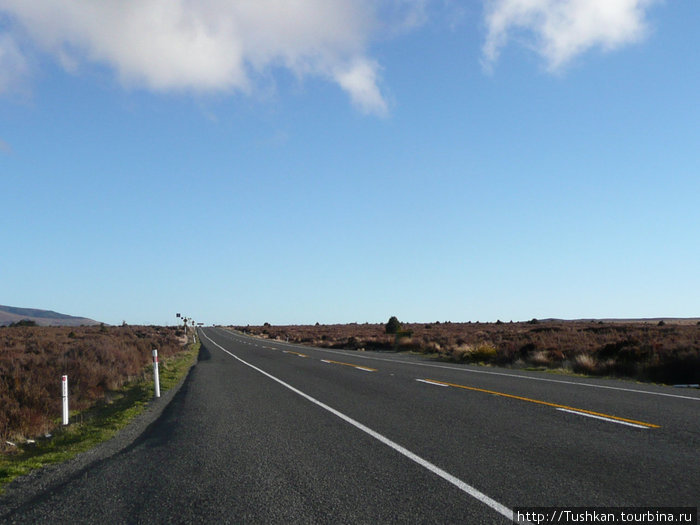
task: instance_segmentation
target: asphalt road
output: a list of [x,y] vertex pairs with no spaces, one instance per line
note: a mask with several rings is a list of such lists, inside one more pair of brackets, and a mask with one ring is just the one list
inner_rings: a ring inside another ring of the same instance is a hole
[[700,392],[650,385],[435,363],[416,356],[375,352],[331,351],[250,338],[219,329],[203,329],[201,359],[162,416],[128,448],[83,470],[67,483],[39,494],[0,520],[10,523],[392,523],[508,523],[512,508],[525,506],[698,506],[700,488]]

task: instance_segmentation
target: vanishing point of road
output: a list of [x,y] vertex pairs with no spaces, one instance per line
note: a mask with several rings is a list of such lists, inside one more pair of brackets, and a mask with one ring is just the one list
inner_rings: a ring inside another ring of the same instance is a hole
[[659,386],[441,363],[411,355],[319,349],[253,338],[218,328],[200,329],[202,348],[197,365],[165,411],[134,443],[110,457],[90,465],[66,483],[38,495],[8,515],[0,510],[0,521],[10,523],[473,523],[510,523],[512,508],[530,506],[697,506],[700,489],[700,392]]

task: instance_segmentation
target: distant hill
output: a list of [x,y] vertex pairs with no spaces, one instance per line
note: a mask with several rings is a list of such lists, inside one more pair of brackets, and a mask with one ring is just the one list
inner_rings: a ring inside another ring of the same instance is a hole
[[93,325],[100,324],[99,322],[88,318],[72,316],[48,310],[21,308],[0,305],[0,326],[6,326],[19,321],[26,320],[33,321],[40,326],[70,326]]

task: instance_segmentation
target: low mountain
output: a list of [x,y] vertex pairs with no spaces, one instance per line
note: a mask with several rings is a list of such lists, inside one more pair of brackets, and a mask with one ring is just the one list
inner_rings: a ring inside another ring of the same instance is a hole
[[6,326],[21,321],[33,321],[40,326],[70,326],[93,325],[101,324],[99,322],[91,319],[63,314],[54,311],[37,309],[12,307],[0,305],[0,326]]

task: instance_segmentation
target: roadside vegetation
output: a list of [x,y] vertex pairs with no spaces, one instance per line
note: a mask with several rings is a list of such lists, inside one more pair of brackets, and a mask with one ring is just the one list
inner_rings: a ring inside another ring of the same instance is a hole
[[411,351],[430,355],[440,360],[530,369],[559,371],[591,375],[621,377],[670,384],[700,384],[700,322],[670,322],[539,321],[535,319],[526,322],[466,323],[437,322],[431,323],[401,323],[393,316],[387,324],[366,324],[286,326],[237,326],[232,328],[253,335],[327,348],[363,350]]
[[[199,344],[188,344],[183,331],[177,328],[133,326],[111,327],[100,326],[71,328],[53,327],[0,327],[0,492],[5,483],[40,466],[65,460],[108,439],[144,410],[153,396],[152,349],[158,349],[161,392],[165,392],[182,378],[196,360]],[[69,377],[70,426],[61,426],[61,377],[65,372]]]

